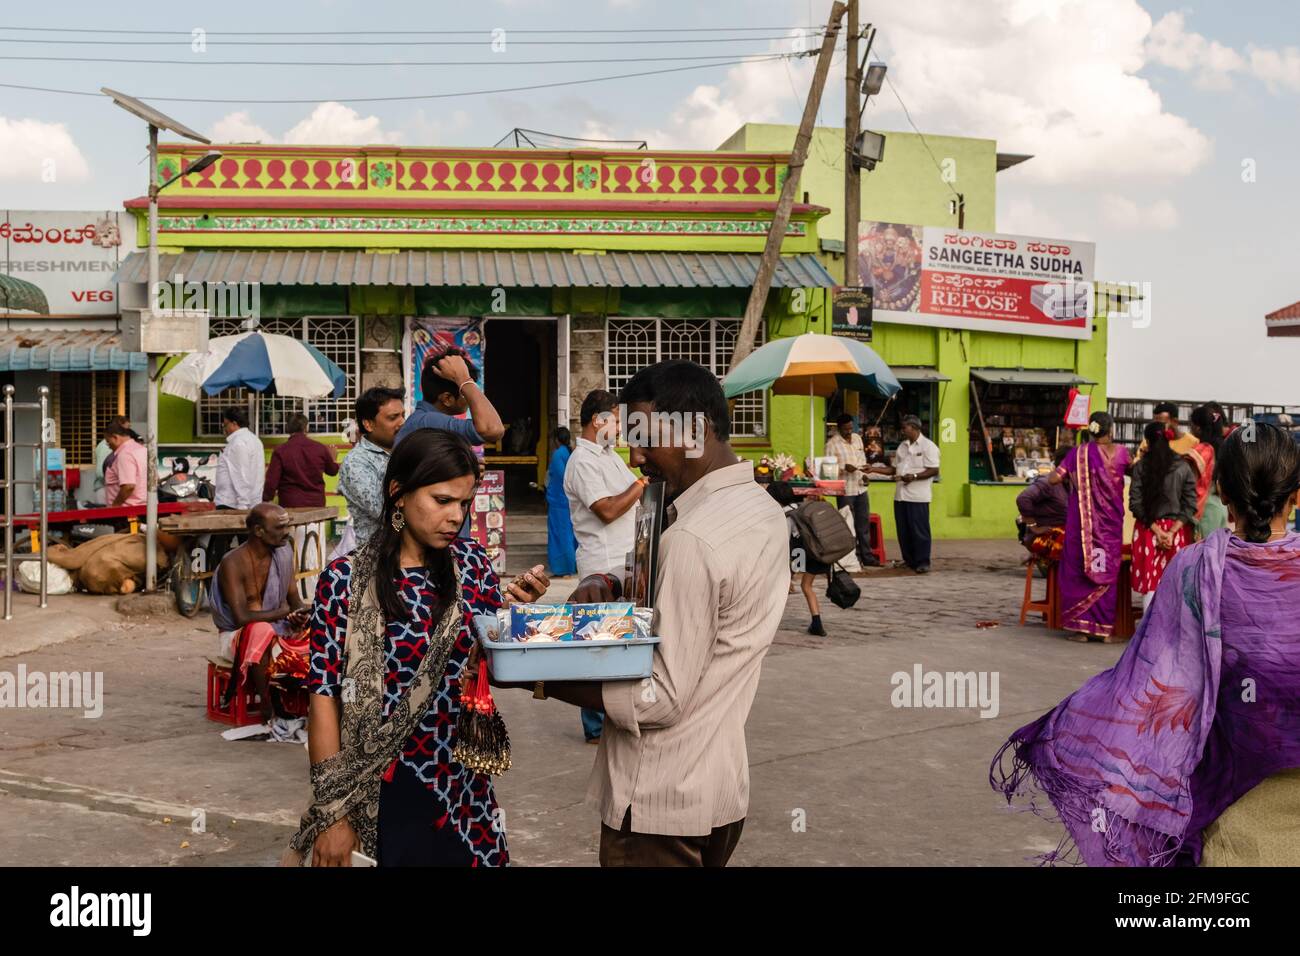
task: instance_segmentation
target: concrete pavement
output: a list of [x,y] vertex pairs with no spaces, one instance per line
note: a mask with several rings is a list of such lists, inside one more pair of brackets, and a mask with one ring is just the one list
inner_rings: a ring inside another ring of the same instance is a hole
[[[1016,627],[1023,581],[1022,552],[1013,542],[937,542],[933,574],[873,571],[862,577],[863,599],[848,612],[822,602],[828,638],[810,637],[802,596],[790,594],[781,629],[764,663],[762,682],[747,727],[751,768],[751,804],[735,865],[948,864],[1018,865],[1057,844],[1059,828],[1026,814],[1008,812],[987,783],[989,759],[1012,730],[1046,711],[1090,675],[1113,664],[1124,646],[1071,643],[1037,625]],[[68,596],[46,620],[25,616],[21,629],[0,624],[0,671],[102,670],[105,683],[103,717],[87,720],[79,711],[19,709],[0,713],[0,858],[10,864],[262,864],[275,862],[307,797],[305,750],[301,745],[224,741],[204,715],[204,673],[215,630],[207,619],[122,619],[87,596]],[[534,701],[523,691],[503,691],[498,699],[511,731],[516,766],[497,780],[514,862],[520,865],[595,865],[598,821],[582,800],[595,749],[583,742],[576,710],[558,701]],[[978,709],[894,707],[892,675],[912,673],[917,664],[924,670],[998,673],[997,717],[981,718]],[[59,617],[104,621],[93,631],[40,645]],[[1000,626],[980,630],[974,623],[991,620]]]

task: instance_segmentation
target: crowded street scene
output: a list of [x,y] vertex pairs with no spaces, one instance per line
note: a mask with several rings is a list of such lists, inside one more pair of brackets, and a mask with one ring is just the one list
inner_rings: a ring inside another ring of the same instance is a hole
[[[1167,928],[1219,933],[1282,923],[1272,868],[1300,867],[1300,489],[1300,342],[1300,287],[1285,267],[1300,195],[1285,173],[1300,132],[1283,122],[1300,94],[1300,17],[1285,4],[1108,0],[935,2],[901,9],[857,0],[565,4],[492,0],[465,12],[405,2],[255,5],[161,12],[69,1],[0,16],[0,867],[32,868],[6,922],[182,939],[195,929],[184,900],[219,889],[220,867],[248,872],[250,899],[303,891],[301,867],[559,870],[583,894],[592,869],[709,868],[720,881],[856,867],[889,912],[948,897],[967,930],[1021,899],[1026,929],[1053,928],[1061,899],[1078,902],[1080,933]],[[384,906],[397,886],[355,873],[334,892]],[[999,867],[999,881],[960,879],[972,867]],[[1230,281],[1234,295],[1206,294],[1210,275]]]

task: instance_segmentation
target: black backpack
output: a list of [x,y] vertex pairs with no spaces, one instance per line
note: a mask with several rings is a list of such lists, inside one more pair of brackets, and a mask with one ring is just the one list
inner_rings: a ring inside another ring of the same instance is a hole
[[792,513],[803,545],[811,557],[824,564],[832,564],[853,551],[856,546],[855,538],[846,521],[833,506],[823,500],[811,500],[803,503]]

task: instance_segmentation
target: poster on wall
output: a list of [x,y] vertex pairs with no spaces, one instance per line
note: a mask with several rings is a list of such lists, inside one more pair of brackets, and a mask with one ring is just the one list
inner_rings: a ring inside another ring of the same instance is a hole
[[48,315],[59,316],[116,315],[119,310],[116,284],[111,280],[118,267],[122,241],[118,213],[109,211],[50,211],[6,210],[0,219],[0,277],[18,281],[0,282],[0,315]]
[[477,370],[479,387],[483,387],[484,349],[482,319],[461,317],[412,317],[407,320],[404,336],[403,349],[407,359],[407,387],[408,401],[410,406],[423,399],[420,380],[425,358],[434,349],[455,346],[463,350]]
[[505,472],[500,470],[485,470],[470,512],[470,537],[485,548],[494,569],[498,575],[504,575],[506,558],[505,523],[506,508],[505,501]]
[[870,286],[835,286],[832,291],[832,334],[869,342],[872,338],[873,290]]
[[873,314],[878,321],[1078,339],[1091,339],[1095,247],[1094,243],[967,231],[958,229],[864,220],[859,226],[859,255],[861,280],[873,286]]

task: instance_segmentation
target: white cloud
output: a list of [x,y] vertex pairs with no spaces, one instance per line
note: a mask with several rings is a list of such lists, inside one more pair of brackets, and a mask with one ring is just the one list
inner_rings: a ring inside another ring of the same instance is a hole
[[1207,40],[1203,35],[1186,31],[1184,13],[1171,11],[1155,23],[1147,39],[1146,52],[1151,61],[1184,72],[1196,72],[1195,82],[1198,86],[1208,89],[1225,89],[1231,86],[1231,75],[1247,68],[1247,60],[1234,50],[1215,41]]
[[336,102],[323,102],[315,107],[311,115],[294,126],[284,135],[285,143],[292,144],[360,145],[400,142],[401,134],[384,132],[379,118],[374,115],[363,117],[354,109]]
[[280,139],[255,122],[248,111],[236,111],[218,120],[212,127],[212,138],[218,142],[253,142],[270,143],[281,142],[294,145],[368,145],[400,142],[403,138],[401,132],[385,132],[378,116],[364,116],[346,105],[331,101],[318,104],[309,115],[294,125]]
[[89,165],[64,124],[46,122],[30,118],[12,119],[0,116],[0,180],[14,180],[36,182],[77,182],[89,179]]
[[271,143],[275,141],[274,136],[264,128],[254,123],[247,111],[236,111],[220,119],[211,127],[211,137],[214,142],[231,143]]
[[1247,73],[1264,83],[1271,93],[1283,90],[1300,91],[1300,49],[1293,47],[1277,50],[1250,45],[1245,54],[1186,29],[1185,16],[1180,12],[1171,12],[1162,17],[1153,27],[1147,43],[1147,52],[1152,61],[1180,71],[1194,73],[1196,85],[1208,89],[1225,89],[1231,86],[1233,73]]
[[1300,92],[1300,51],[1293,47],[1289,47],[1280,52],[1266,49],[1251,49],[1250,54],[1251,69],[1255,76],[1265,83],[1270,92],[1277,92],[1279,87]]
[[1019,235],[1054,237],[1068,236],[1078,239],[1077,230],[1072,227],[1068,229],[1060,220],[1037,207],[1033,201],[1025,198],[1016,198],[1008,200],[1003,208],[1000,202],[996,221],[1000,232]]
[[[1002,149],[1036,156],[1016,176],[1025,183],[1107,183],[1118,179],[1160,181],[1187,175],[1209,160],[1211,141],[1186,119],[1167,110],[1150,82],[1137,74],[1149,60],[1145,46],[1153,21],[1136,0],[1017,0],[996,4],[973,4],[963,0],[934,0],[892,7],[890,21],[881,30],[872,57],[887,61],[890,79],[923,132],[995,138]],[[670,115],[666,128],[640,133],[655,145],[713,149],[744,122],[789,121],[806,94],[815,63],[812,57],[784,62],[752,63],[732,68],[722,82],[697,86]],[[911,130],[890,86],[871,101],[866,116],[874,129]],[[838,125],[842,101],[842,58],[833,68],[823,97],[822,122]],[[1182,56],[1182,48],[1167,36],[1168,57]],[[804,19],[803,5],[791,3],[791,14]],[[773,49],[790,50],[789,40],[774,43]]]
[[1120,229],[1166,231],[1176,228],[1178,224],[1178,216],[1177,209],[1170,200],[1162,199],[1144,206],[1133,200],[1113,194],[1103,196],[1101,210],[1103,219],[1109,224]]

